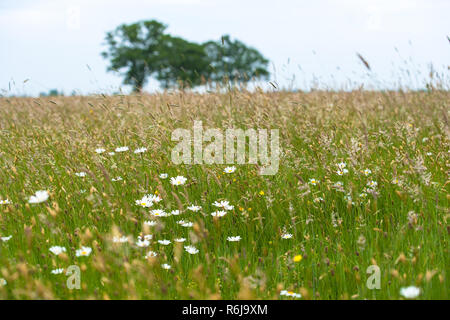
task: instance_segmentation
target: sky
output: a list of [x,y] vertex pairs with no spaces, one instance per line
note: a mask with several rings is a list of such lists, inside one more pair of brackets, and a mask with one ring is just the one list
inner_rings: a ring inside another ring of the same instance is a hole
[[[422,88],[432,63],[434,69],[448,79],[450,71],[450,18],[450,0],[296,0],[258,1],[248,0],[59,0],[0,0],[0,95],[38,95],[51,89],[61,90],[66,94],[114,93],[118,91],[129,92],[130,88],[122,85],[122,78],[116,73],[107,72],[108,61],[101,57],[101,52],[106,49],[104,42],[105,33],[124,23],[155,19],[168,25],[168,32],[191,41],[217,40],[225,33],[259,50],[270,62],[271,79],[279,88],[307,90],[311,88],[350,89],[362,85],[366,88],[381,89],[403,87]],[[367,71],[355,53],[359,53],[370,63],[371,71]],[[150,81],[145,90],[151,92],[160,90],[156,81]],[[258,84],[265,87],[269,84],[265,82]]]

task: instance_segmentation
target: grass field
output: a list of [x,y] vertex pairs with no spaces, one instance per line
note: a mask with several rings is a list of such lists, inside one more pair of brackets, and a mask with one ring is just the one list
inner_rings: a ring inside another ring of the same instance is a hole
[[[449,92],[435,90],[428,92],[349,92],[273,93],[233,91],[226,93],[170,93],[149,95],[33,98],[0,98],[0,185],[0,299],[405,299],[402,289],[413,285],[421,290],[418,299],[449,299],[449,293],[449,143]],[[236,165],[233,173],[224,173],[225,165],[174,165],[170,154],[176,142],[171,141],[171,133],[177,128],[192,129],[194,120],[202,120],[204,128],[279,129],[281,153],[279,171],[274,176],[261,176],[256,165]],[[72,264],[81,268],[80,289],[68,289],[66,272]],[[380,273],[380,289],[367,287],[370,265],[378,265]],[[173,185],[170,179],[177,176],[187,177],[185,184]],[[222,210],[212,204],[222,200],[229,201],[229,206]],[[160,196],[159,202],[142,198],[148,194]],[[219,209],[227,213],[221,217],[210,216]],[[177,213],[165,216],[154,209]],[[198,212],[187,208],[192,205],[201,206]],[[240,241],[227,241],[239,235]],[[39,190],[46,192],[32,197]]]

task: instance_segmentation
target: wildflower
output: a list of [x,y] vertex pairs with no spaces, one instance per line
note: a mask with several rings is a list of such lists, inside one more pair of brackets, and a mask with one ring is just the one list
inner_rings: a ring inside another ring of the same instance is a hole
[[115,149],[115,152],[124,152],[129,150],[130,149],[126,146],[122,146],[124,147],[119,147]]
[[200,210],[201,210],[201,206],[190,205],[192,206],[188,206],[187,209],[191,211],[196,212]]
[[0,200],[0,205],[3,204],[11,204],[11,201],[7,199],[3,200]]
[[372,180],[368,182],[367,185],[368,186],[372,188],[375,188],[377,186],[377,182]]
[[162,179],[166,179],[168,176],[168,174],[166,173],[162,173],[158,176]]
[[431,156],[434,154],[431,152],[427,152],[426,154],[427,156]]
[[230,166],[232,167],[226,167],[223,172],[226,173],[231,173],[235,172],[236,168],[235,166]]
[[102,148],[99,148],[95,149],[95,152],[99,154],[100,154],[106,151],[106,150]]
[[145,258],[147,259],[151,257],[152,258],[157,256],[157,253],[153,251],[149,251],[146,255]]
[[12,237],[12,235],[4,237],[0,237],[0,239],[4,242],[5,242],[9,241]]
[[324,199],[322,197],[318,197],[314,199],[313,202],[317,203],[322,202],[324,202]]
[[172,177],[170,180],[171,184],[174,185],[181,185],[185,184],[185,183],[187,180],[188,179],[182,176],[178,176],[176,177]]
[[172,242],[169,240],[158,240],[158,243],[162,245],[168,245]]
[[186,221],[184,220],[183,220],[176,221],[178,222],[176,223],[181,225],[186,223]]
[[177,238],[173,240],[176,242],[181,243],[186,241],[186,238]]
[[115,155],[115,152],[110,152],[107,154],[111,156]]
[[348,170],[344,168],[344,169],[341,170],[340,168],[336,173],[341,176],[349,172],[348,171]]
[[400,289],[400,295],[408,299],[412,299],[417,298],[420,294],[421,291],[420,288],[414,286],[410,286],[405,288],[405,287]]
[[161,209],[154,209],[156,210],[151,210],[150,212],[153,216],[160,217],[166,217],[170,215],[163,210]]
[[373,172],[369,169],[366,169],[362,172],[365,173],[363,174],[367,176],[371,174]]
[[124,236],[120,237],[113,237],[113,242],[116,243],[123,243],[128,242],[128,237]]
[[53,246],[49,248],[49,251],[56,255],[58,255],[64,252],[66,252],[66,248],[65,247],[57,246]]
[[7,281],[3,278],[0,278],[0,286],[4,286],[7,285]]
[[294,236],[293,235],[289,233],[285,233],[281,235],[281,238],[286,239],[290,239]]
[[191,245],[187,246],[184,247],[187,252],[192,255],[196,254],[200,251],[193,246],[189,246]]
[[192,227],[193,225],[193,223],[191,222],[186,222],[180,225],[183,227]]
[[170,213],[170,215],[176,215],[174,216],[180,215],[180,211],[178,210],[172,210]]
[[83,246],[82,245],[81,249],[76,250],[76,255],[77,257],[84,256],[89,256],[91,254],[92,250],[92,248]]
[[171,269],[171,266],[170,265],[165,263],[166,264],[162,264],[161,266],[162,268],[167,270]]
[[150,241],[146,239],[145,240],[139,239],[138,240],[136,243],[137,246],[140,247],[148,247],[150,245]]
[[149,207],[153,206],[154,203],[157,203],[161,201],[163,199],[159,197],[159,196],[151,194],[147,194],[149,195],[144,195],[142,199],[138,200],[135,201],[136,204],[141,206],[144,207]]
[[227,240],[231,242],[237,242],[241,240],[241,237],[239,236],[229,236],[231,237],[227,237]]
[[295,257],[294,255],[293,261],[295,262],[299,262],[303,259],[302,255],[296,255]]
[[213,212],[212,211],[211,216],[216,217],[222,217],[228,213],[225,211],[220,210],[218,211]]
[[134,151],[135,154],[143,153],[147,151],[147,148],[143,147],[141,148],[139,148],[135,150]]
[[115,178],[112,178],[113,183],[114,182],[121,181],[123,180],[123,178],[119,176]]
[[309,183],[313,185],[317,185],[319,182],[319,180],[314,179],[316,178],[311,178],[309,181]]
[[152,239],[154,237],[150,234],[142,236],[138,236],[138,240],[143,241],[147,240],[148,241]]
[[154,226],[158,223],[155,221],[145,221],[144,224],[148,226]]
[[297,298],[301,298],[302,297],[301,294],[292,292],[293,291],[282,290],[280,293],[281,296],[285,296]]
[[399,179],[397,178],[395,178],[392,180],[392,184],[397,185],[401,184],[400,183]]
[[367,193],[363,192],[364,193],[360,193],[359,196],[362,198],[366,198],[367,197]]
[[215,206],[219,208],[222,208],[226,210],[230,210],[234,209],[234,206],[230,205],[229,202],[230,201],[223,200],[225,201],[219,201],[221,202],[216,201],[212,204]]
[[346,163],[342,162],[338,163],[337,165],[340,170],[344,170],[345,167],[346,169]]
[[64,269],[62,268],[57,268],[59,269],[55,269],[51,271],[51,273],[57,275],[55,274],[60,274],[64,272]]
[[259,193],[259,195],[263,196],[264,195],[264,191],[261,190]]
[[74,174],[77,176],[80,177],[85,177],[86,176],[86,172],[79,172]]
[[44,190],[39,190],[41,191],[36,191],[35,195],[31,196],[28,202],[31,203],[41,203],[47,201],[47,200],[49,197],[49,196],[48,192]]

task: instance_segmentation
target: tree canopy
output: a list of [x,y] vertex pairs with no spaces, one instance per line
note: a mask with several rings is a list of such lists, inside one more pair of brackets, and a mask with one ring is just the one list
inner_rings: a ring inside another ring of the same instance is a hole
[[140,92],[151,76],[159,81],[162,87],[166,88],[177,87],[181,88],[198,86],[210,82],[216,83],[226,81],[245,83],[253,79],[265,79],[270,75],[267,70],[268,60],[255,49],[247,46],[239,40],[232,40],[229,35],[224,35],[219,41],[209,41],[199,44],[166,33],[167,26],[155,20],[137,22],[129,25],[123,24],[119,26],[113,31],[107,32],[105,39],[107,47],[106,51],[102,52],[102,56],[110,62],[107,70],[121,73],[124,78],[123,83],[133,87],[133,91]]

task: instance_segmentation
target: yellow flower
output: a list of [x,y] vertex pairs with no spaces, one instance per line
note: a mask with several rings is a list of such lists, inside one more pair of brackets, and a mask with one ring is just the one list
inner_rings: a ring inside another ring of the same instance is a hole
[[302,255],[296,255],[293,259],[294,262],[300,262],[302,259]]
[[156,191],[153,193],[158,194],[158,190],[154,190]]
[[259,193],[261,196],[264,195],[264,191],[261,190]]
[[242,211],[245,209],[241,207],[240,206],[239,210]]
[[249,211],[250,211],[253,209],[251,208],[246,209]]

